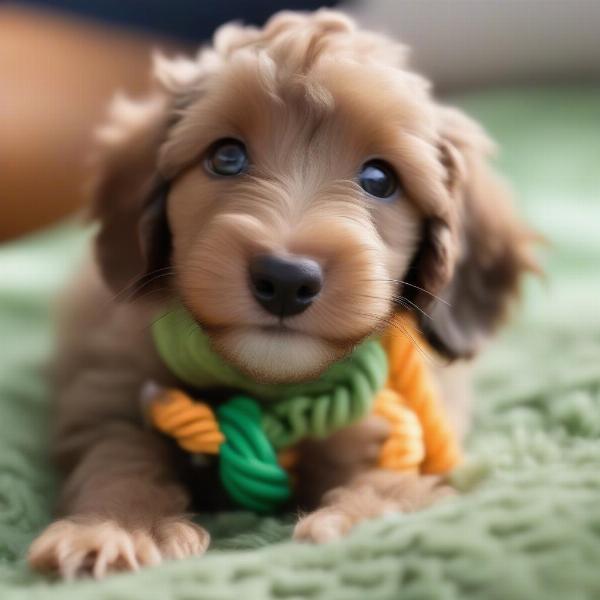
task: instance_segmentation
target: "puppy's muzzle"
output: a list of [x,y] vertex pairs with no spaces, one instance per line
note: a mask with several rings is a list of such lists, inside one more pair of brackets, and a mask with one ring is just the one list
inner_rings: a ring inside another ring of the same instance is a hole
[[262,308],[271,314],[281,318],[288,317],[299,314],[306,310],[318,296],[323,286],[324,281],[322,269],[318,263],[312,259],[301,257],[284,257],[268,254],[254,257],[249,265],[250,279],[250,286],[253,296]]

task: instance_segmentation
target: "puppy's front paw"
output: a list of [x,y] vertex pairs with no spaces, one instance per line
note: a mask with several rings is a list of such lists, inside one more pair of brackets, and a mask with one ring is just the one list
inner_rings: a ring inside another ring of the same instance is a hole
[[69,580],[83,573],[90,573],[99,579],[112,570],[137,570],[140,566],[158,564],[161,560],[160,551],[151,536],[143,532],[129,532],[112,521],[84,521],[64,519],[51,524],[34,542],[30,548],[28,555],[29,564],[33,569],[47,573],[56,573]]
[[182,558],[196,554],[202,554],[208,546],[209,536],[206,531],[190,522],[177,518],[171,518],[157,523],[152,530],[137,529],[129,530],[110,520],[98,520],[64,519],[51,524],[33,543],[28,554],[28,562],[33,569],[46,573],[55,573],[66,579],[72,579],[81,575],[90,574],[97,578],[102,578],[109,573],[116,571],[137,570],[143,566],[158,565],[163,559]]
[[293,538],[298,541],[317,543],[327,543],[338,539],[346,535],[354,525],[354,521],[350,515],[340,510],[333,508],[322,508],[305,516],[299,520],[294,529]]
[[206,530],[192,522],[184,519],[175,517],[170,519],[165,519],[158,524],[153,531],[157,543],[163,558],[170,559],[181,559],[196,555],[202,555],[208,548],[210,541],[210,535]]

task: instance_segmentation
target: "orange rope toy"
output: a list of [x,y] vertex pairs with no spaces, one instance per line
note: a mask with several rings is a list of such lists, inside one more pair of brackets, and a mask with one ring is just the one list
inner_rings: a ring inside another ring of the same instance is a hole
[[375,413],[385,417],[392,425],[391,436],[383,446],[379,462],[380,467],[402,470],[417,470],[424,474],[445,474],[457,466],[462,458],[460,447],[423,359],[421,348],[427,348],[426,343],[411,322],[399,317],[396,322],[397,327],[391,327],[381,341],[388,357],[389,375],[386,387],[375,399]]

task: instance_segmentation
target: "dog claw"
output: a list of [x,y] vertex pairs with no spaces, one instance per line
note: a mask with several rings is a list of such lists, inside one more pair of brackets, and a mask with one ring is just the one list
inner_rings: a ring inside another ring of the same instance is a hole
[[196,554],[202,554],[208,546],[209,538],[207,531],[192,523],[178,518],[169,518],[157,524],[152,532],[139,529],[130,531],[112,521],[77,521],[66,519],[56,522],[49,526],[31,546],[28,556],[29,563],[32,568],[47,573],[57,573],[66,580],[71,580],[83,574],[89,574],[96,579],[102,579],[111,572],[124,570],[137,571],[142,566],[152,566],[160,564],[163,559],[184,558]]

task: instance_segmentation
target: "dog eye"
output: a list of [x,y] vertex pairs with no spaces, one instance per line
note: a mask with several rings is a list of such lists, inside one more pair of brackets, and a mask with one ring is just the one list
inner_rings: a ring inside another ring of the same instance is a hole
[[358,178],[360,186],[370,195],[382,199],[388,199],[398,190],[398,178],[391,166],[381,160],[374,159],[367,162],[361,167]]
[[248,158],[245,146],[242,142],[234,139],[228,138],[216,141],[208,151],[205,163],[208,170],[215,174],[223,176],[234,176],[239,174],[246,170],[248,163]]

